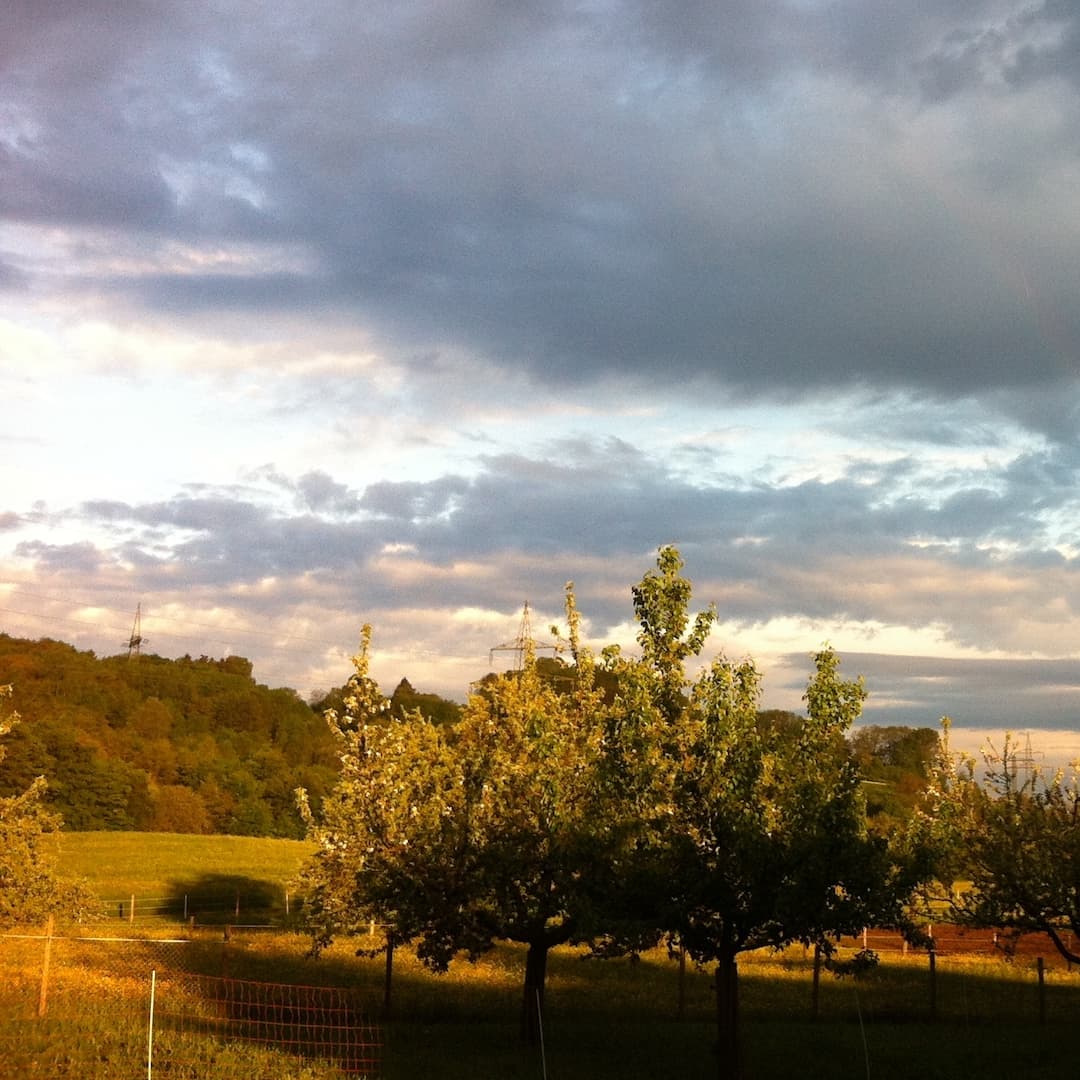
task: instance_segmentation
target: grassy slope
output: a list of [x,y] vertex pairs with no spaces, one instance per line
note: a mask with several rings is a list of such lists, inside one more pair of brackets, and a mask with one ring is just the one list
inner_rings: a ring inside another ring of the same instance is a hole
[[59,849],[59,869],[66,875],[86,878],[94,892],[104,899],[166,895],[180,883],[193,882],[209,877],[240,877],[286,888],[314,847],[303,841],[248,837],[115,832],[63,833]]

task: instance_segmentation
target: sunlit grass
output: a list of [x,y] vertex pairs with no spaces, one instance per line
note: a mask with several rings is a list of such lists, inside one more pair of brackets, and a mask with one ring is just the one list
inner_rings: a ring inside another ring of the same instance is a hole
[[65,874],[84,878],[101,898],[124,898],[131,895],[156,897],[164,895],[178,881],[193,881],[208,875],[232,875],[275,884],[284,889],[290,884],[314,848],[308,842],[273,838],[120,832],[63,833],[59,848],[59,869]]
[[[887,955],[873,974],[857,981],[822,975],[817,1023],[811,1019],[812,960],[801,949],[745,956],[740,964],[747,1061],[756,1080],[779,1080],[790,1076],[865,1077],[881,1078],[1039,1075],[1052,1078],[1074,1076],[1068,1034],[1080,1004],[1080,976],[1058,969],[1047,973],[1046,1028],[1038,1027],[1038,983],[1034,964],[987,958],[938,957],[936,993],[937,1022],[931,1022],[930,972],[927,954]],[[633,1079],[711,1075],[714,1011],[711,974],[688,965],[680,995],[678,964],[661,949],[636,962],[587,959],[581,950],[559,949],[551,957],[544,1019],[546,1064],[550,1075],[564,1080]],[[66,957],[58,941],[48,1020],[36,1026],[30,1018],[42,943],[31,942],[14,951],[4,942],[5,979],[0,1001],[0,1052],[16,1047],[18,1062],[38,1061],[37,1075],[117,1078],[138,1072],[148,995],[145,970],[155,959],[155,943],[129,954],[83,945]],[[474,964],[461,960],[444,976],[428,972],[409,949],[396,950],[384,1070],[387,1080],[422,1077],[538,1077],[538,1051],[524,1051],[516,1041],[525,953],[518,946],[500,945]],[[263,981],[354,987],[362,992],[376,1015],[383,1005],[385,959],[355,957],[356,942],[338,942],[317,959],[308,956],[306,938],[278,932],[237,934],[229,943],[207,929],[165,958],[192,971]],[[254,1046],[176,1043],[165,1032],[159,1045],[170,1076],[214,1077],[297,1076],[296,1064]],[[328,1066],[308,1064],[310,1077],[332,1076]]]
[[[741,996],[747,1064],[754,1079],[872,1077],[876,1080],[970,1076],[986,1080],[1036,1074],[1051,1080],[1075,1076],[1071,1047],[1072,1020],[1080,1013],[1080,975],[1055,966],[1045,972],[1045,1027],[1040,1026],[1039,984],[1034,959],[938,955],[934,985],[926,952],[884,953],[879,968],[857,981],[821,974],[817,1020],[812,1015],[812,957],[797,947],[780,954],[765,952],[740,958]],[[348,987],[360,991],[373,1018],[382,1016],[386,971],[384,957],[357,957],[355,948],[381,944],[378,936],[336,943],[315,959],[303,934],[283,931],[234,931],[227,943],[222,930],[173,924],[117,929],[98,924],[89,933],[186,939],[181,943],[98,945],[55,942],[47,1019],[35,1019],[43,942],[6,939],[0,945],[0,1076],[128,1078],[144,1070],[149,971],[180,971],[264,982]],[[544,1015],[544,1058],[549,1076],[563,1080],[653,1080],[714,1075],[715,1006],[711,973],[688,964],[681,983],[678,964],[664,949],[645,954],[639,961],[589,959],[583,950],[559,949],[551,955]],[[524,966],[524,949],[504,943],[474,963],[459,959],[444,976],[432,974],[407,947],[395,952],[384,1068],[385,1080],[539,1077],[539,1051],[522,1049],[517,1040]],[[288,887],[312,848],[294,840],[84,832],[62,837],[63,869],[89,878],[99,897],[160,896],[182,884],[220,877]],[[326,1064],[297,1062],[257,1047],[164,1031],[158,1043],[162,1075],[225,1080],[254,1077],[320,1080],[335,1074]]]

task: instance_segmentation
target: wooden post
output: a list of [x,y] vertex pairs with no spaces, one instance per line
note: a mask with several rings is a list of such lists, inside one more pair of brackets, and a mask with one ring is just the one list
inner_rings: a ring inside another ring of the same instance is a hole
[[930,1016],[931,1020],[937,1020],[937,992],[936,969],[936,953],[932,945],[929,951],[930,991]]
[[235,903],[235,916],[237,920],[239,920],[240,912],[240,893],[238,888],[236,892]]
[[133,894],[130,899],[129,919],[129,923],[132,924],[134,923],[135,915],[135,895]]
[[822,961],[820,943],[815,943],[813,963],[812,990],[812,1009],[811,1016],[813,1021],[817,1021],[819,1016],[819,999],[820,977]]
[[49,976],[50,970],[52,945],[54,930],[54,917],[50,914],[47,921],[44,952],[37,1014],[39,1019],[44,1017],[46,1013]]
[[184,921],[187,921],[188,917],[188,896],[187,894],[184,895],[183,914]]
[[284,895],[285,907],[285,914],[288,919],[290,912],[290,897],[289,892],[286,888]]
[[1046,1002],[1045,969],[1044,958],[1040,955],[1037,959],[1038,991],[1039,1025],[1045,1025],[1046,1021]]
[[686,996],[686,951],[684,946],[680,942],[678,961],[678,993],[677,1016],[680,1021],[685,1018]]
[[384,988],[384,1003],[383,1012],[384,1018],[389,1019],[391,1014],[392,968],[393,970],[394,937],[392,929],[388,929],[386,936],[386,954]]

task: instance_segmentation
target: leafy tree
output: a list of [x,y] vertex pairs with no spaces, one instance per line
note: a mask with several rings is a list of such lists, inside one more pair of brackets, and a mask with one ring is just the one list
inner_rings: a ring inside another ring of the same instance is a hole
[[[77,917],[87,914],[90,897],[88,891],[79,884],[62,880],[55,875],[55,858],[48,843],[50,835],[60,828],[60,818],[46,809],[42,800],[46,784],[40,776],[24,792],[0,799],[0,925],[36,922],[49,913]],[[19,719],[16,713],[8,712],[0,716],[0,737],[6,736]],[[0,687],[0,698],[9,698],[11,686]],[[4,748],[0,745],[0,765],[3,760]]]
[[[414,715],[388,719],[391,705],[369,674],[370,626],[363,626],[360,652],[353,658],[355,672],[342,693],[342,712],[329,708],[325,717],[338,743],[342,770],[337,785],[325,798],[317,819],[313,816],[305,789],[297,793],[318,851],[303,873],[309,890],[308,914],[317,950],[339,935],[360,933],[373,921],[391,928],[396,940],[429,939],[437,916],[451,903],[466,863],[452,859],[468,820],[468,808],[475,795],[460,784],[458,769],[443,731]],[[445,966],[449,959],[434,939],[425,949],[435,966]]]
[[738,957],[743,951],[798,942],[825,945],[876,920],[896,924],[903,920],[903,902],[912,887],[912,869],[867,833],[858,773],[843,739],[866,698],[862,680],[841,680],[837,655],[827,647],[815,657],[815,672],[806,690],[807,715],[797,728],[758,713],[760,677],[751,659],[733,663],[720,656],[696,681],[686,676],[685,661],[701,652],[712,613],[689,617],[690,583],[681,575],[682,561],[670,547],[634,592],[641,660],[611,659],[619,668],[620,689],[611,736],[618,776],[642,803],[642,830],[628,866],[629,898],[639,909],[620,908],[612,945],[618,947],[620,921],[626,945],[649,941],[648,928],[674,938],[700,964],[715,964],[721,1076],[743,1076],[738,1029]]
[[924,799],[939,752],[939,737],[936,729],[924,727],[864,725],[852,730],[848,742],[864,784],[868,820],[873,831],[887,834],[904,828]]
[[454,724],[461,718],[461,705],[435,694],[423,693],[416,690],[406,678],[402,678],[390,698],[391,710],[394,715],[401,716],[418,712],[434,724]]
[[592,660],[578,645],[578,618],[569,590],[570,645],[576,657],[572,685],[561,692],[540,674],[532,652],[526,652],[523,670],[484,680],[470,696],[460,721],[453,729],[440,728],[418,714],[397,718],[367,673],[367,627],[344,717],[330,717],[342,746],[342,777],[312,833],[320,848],[310,872],[318,941],[365,926],[373,917],[391,926],[394,941],[417,940],[419,956],[434,970],[443,971],[460,951],[474,958],[503,938],[527,945],[522,1004],[522,1034],[527,1039],[535,1038],[550,948],[594,932],[592,874],[603,859],[604,811],[595,782],[603,735],[601,703],[591,684]]
[[948,903],[953,918],[962,923],[1011,931],[1017,935],[1034,931],[1047,934],[1062,957],[1071,963],[1080,963],[1080,894],[1080,779],[1075,768],[1048,775],[1038,769],[1022,769],[1016,740],[1007,734],[1000,754],[991,747],[983,752],[983,777],[977,776],[974,758],[954,758],[948,746],[948,720],[944,721],[945,737],[934,775],[929,811],[922,816],[922,827],[936,840],[938,880],[944,884],[944,892],[929,898]]
[[167,784],[157,787],[152,793],[153,812],[149,822],[150,830],[158,832],[202,834],[211,832],[211,820],[205,804],[199,794],[184,786]]

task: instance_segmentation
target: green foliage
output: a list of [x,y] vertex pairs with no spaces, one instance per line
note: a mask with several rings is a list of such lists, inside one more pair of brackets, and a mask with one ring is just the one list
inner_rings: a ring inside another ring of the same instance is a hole
[[541,674],[530,650],[522,670],[484,679],[469,699],[455,727],[438,726],[419,713],[398,715],[368,674],[369,627],[365,627],[343,715],[328,714],[341,746],[341,782],[326,799],[310,833],[320,848],[307,873],[316,946],[323,947],[337,934],[361,932],[371,920],[388,925],[394,941],[417,941],[418,956],[434,970],[445,971],[457,952],[477,958],[502,938],[528,944],[523,1017],[535,1019],[532,994],[542,994],[547,951],[554,945],[588,935],[593,880],[604,824],[601,790],[593,783],[603,735],[600,698],[591,688],[591,659],[577,648],[577,619],[570,593],[568,611],[576,660],[569,692]]
[[288,689],[271,689],[253,682],[251,663],[242,657],[167,660],[157,656],[99,658],[52,640],[33,642],[0,635],[0,680],[17,680],[18,707],[26,722],[11,736],[9,756],[0,768],[0,795],[18,793],[43,772],[50,778],[45,803],[63,816],[68,829],[164,830],[300,837],[304,829],[291,792],[304,784],[316,804],[337,777],[334,742],[322,719]]
[[[592,942],[599,952],[639,949],[667,934],[699,962],[717,962],[721,998],[734,1003],[735,958],[744,951],[798,941],[825,945],[872,922],[899,924],[917,870],[906,854],[867,834],[859,772],[845,739],[867,696],[861,679],[843,680],[835,652],[822,649],[806,692],[806,717],[758,712],[760,678],[752,661],[717,660],[694,680],[684,665],[702,651],[716,615],[712,609],[690,615],[691,588],[677,550],[665,547],[633,592],[640,656],[630,659],[615,646],[605,650],[599,668],[579,642],[579,620],[572,589],[567,592],[571,666],[555,660],[541,667],[527,648],[523,670],[481,679],[453,727],[395,709],[368,675],[369,626],[340,713],[328,714],[341,749],[342,778],[311,823],[318,852],[308,872],[317,945],[324,946],[338,933],[357,933],[374,920],[391,926],[394,940],[417,940],[420,957],[441,972],[460,951],[477,958],[501,937],[528,945],[524,1005],[543,991],[547,951],[563,941]],[[729,1033],[736,1023],[720,1006]]]
[[403,718],[411,714],[418,714],[435,725],[453,725],[460,719],[462,711],[461,705],[435,694],[419,692],[413,688],[407,678],[402,678],[390,698],[391,713],[396,717]]
[[815,672],[806,689],[807,713],[797,733],[781,725],[761,725],[757,709],[760,678],[751,660],[733,663],[721,657],[695,683],[688,703],[671,732],[678,767],[670,770],[670,826],[645,857],[656,859],[656,874],[670,882],[659,916],[662,928],[677,936],[695,959],[731,963],[739,952],[766,946],[777,948],[794,941],[823,943],[875,921],[894,923],[901,917],[902,877],[883,841],[867,836],[859,778],[843,739],[866,695],[861,680],[845,681],[839,677],[839,658],[827,648],[815,657]]
[[904,906],[919,874],[915,862],[867,833],[860,779],[845,740],[867,694],[861,679],[842,680],[838,655],[828,647],[818,653],[805,696],[807,715],[797,724],[784,715],[759,713],[760,677],[752,660],[732,662],[721,656],[694,681],[688,677],[684,664],[703,649],[713,610],[689,616],[691,589],[677,552],[668,547],[633,593],[642,657],[630,661],[613,649],[606,654],[619,685],[607,737],[611,780],[636,806],[638,827],[625,851],[624,877],[630,886],[617,895],[611,911],[608,949],[639,947],[654,934],[667,934],[700,963],[716,963],[721,1073],[742,1076],[738,1034],[737,956],[745,951],[800,942],[824,946],[871,923],[897,925],[906,921]]
[[932,728],[918,727],[864,725],[853,729],[848,740],[864,786],[868,820],[873,831],[884,834],[903,829],[924,801],[934,766],[940,752],[938,732]]
[[[1061,955],[1073,963],[1080,963],[1080,952],[1074,943],[1080,936],[1080,780],[1075,768],[1049,775],[1022,767],[1016,742],[1007,734],[1000,754],[990,747],[983,754],[984,774],[978,777],[973,759],[956,760],[949,750],[947,719],[942,750],[935,772],[929,809],[919,823],[935,841],[938,879],[946,886],[945,896],[930,896],[931,902],[946,903],[952,918],[973,925],[1022,933],[1036,931],[1048,934]],[[960,878],[967,880],[961,889],[952,888]]]
[[[55,854],[49,842],[51,834],[59,830],[61,823],[59,816],[48,811],[43,804],[46,785],[44,777],[38,777],[21,793],[0,799],[0,926],[39,922],[48,914],[77,919],[85,914],[89,903],[89,894],[82,885],[58,877],[55,868]],[[0,712],[0,738],[8,735],[19,719],[16,713]],[[11,686],[0,687],[0,702],[11,696]],[[4,755],[4,747],[0,744],[0,762]]]

